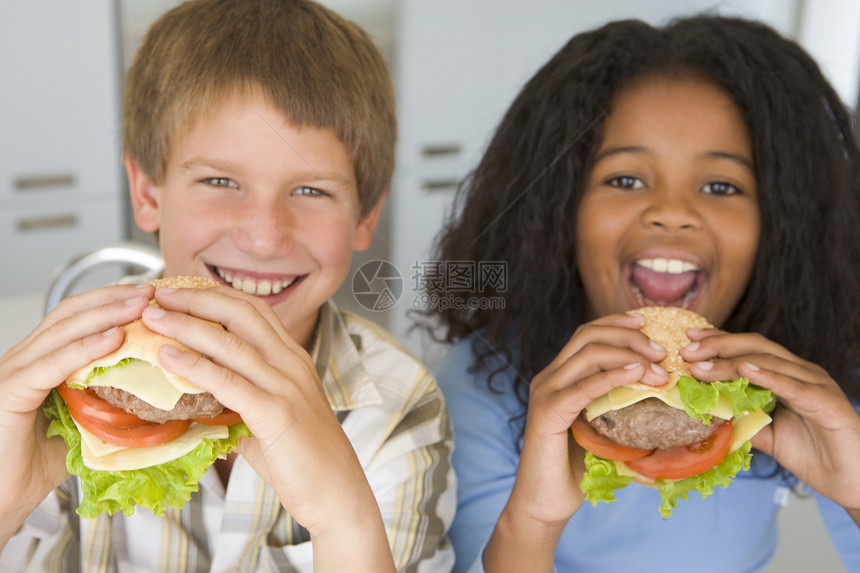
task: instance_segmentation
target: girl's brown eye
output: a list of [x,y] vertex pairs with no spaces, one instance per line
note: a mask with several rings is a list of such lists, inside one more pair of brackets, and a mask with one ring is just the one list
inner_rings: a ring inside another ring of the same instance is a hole
[[635,177],[629,176],[619,176],[611,178],[606,183],[611,186],[623,189],[641,189],[645,187],[644,182]]
[[713,182],[705,185],[702,189],[704,193],[713,195],[724,196],[739,194],[740,190],[736,186],[729,183],[721,182]]

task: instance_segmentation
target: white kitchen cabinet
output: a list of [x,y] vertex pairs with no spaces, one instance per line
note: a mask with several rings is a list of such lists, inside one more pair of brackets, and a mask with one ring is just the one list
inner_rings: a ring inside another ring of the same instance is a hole
[[[0,275],[0,291],[5,294],[46,293],[54,270],[74,256],[93,248],[94,242],[113,241],[123,233],[119,207],[116,201],[105,200],[101,201],[79,201],[75,203],[58,203],[22,208],[0,209],[0,244],[4,245],[0,253],[0,267],[7,270]],[[30,272],[19,272],[22,267]]]
[[119,106],[121,67],[119,50],[117,9],[114,0],[89,0],[85,2],[66,2],[58,0],[4,0],[0,5],[0,209],[0,261],[6,270],[0,282],[0,295],[6,296],[45,290],[55,265],[96,244],[121,239],[125,234],[124,179],[121,168]]

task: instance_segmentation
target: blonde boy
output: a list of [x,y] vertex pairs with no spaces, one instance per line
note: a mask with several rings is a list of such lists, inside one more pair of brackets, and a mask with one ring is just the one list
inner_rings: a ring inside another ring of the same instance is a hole
[[[382,57],[362,30],[312,2],[279,0],[197,0],[176,7],[152,26],[129,72],[124,97],[124,153],[135,220],[142,229],[158,233],[166,274],[213,277],[225,286],[204,291],[110,287],[65,300],[29,337],[0,359],[1,422],[0,447],[12,468],[0,496],[0,566],[14,570],[34,561],[57,570],[155,570],[444,571],[453,563],[445,533],[453,514],[452,438],[445,405],[432,377],[377,326],[337,309],[329,299],[347,276],[352,252],[370,246],[392,171],[396,129],[392,86]],[[65,473],[63,443],[45,438],[39,403],[68,373],[119,346],[123,334],[115,327],[141,316],[151,329],[188,344],[193,354],[161,349],[160,360],[240,414],[255,436],[240,442],[238,451],[205,475],[192,502],[160,519],[148,511],[83,520],[76,517],[77,483]],[[146,307],[153,295],[164,310]]]

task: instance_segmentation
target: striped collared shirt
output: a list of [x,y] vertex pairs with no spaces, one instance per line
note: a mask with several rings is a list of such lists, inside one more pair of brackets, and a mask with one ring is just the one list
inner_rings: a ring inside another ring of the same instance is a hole
[[[450,459],[453,444],[450,423],[444,401],[432,375],[378,325],[338,309],[330,301],[322,310],[312,353],[326,394],[356,452],[379,503],[398,571],[447,572],[453,564],[453,553],[445,535],[455,510],[455,484]],[[226,491],[214,471],[203,475],[199,490],[181,510],[169,508],[164,517],[155,517],[150,510],[138,509],[133,516],[103,514],[94,520],[81,519],[74,512],[81,494],[75,477],[49,495],[0,554],[0,571],[172,572],[273,571],[313,571],[312,547],[308,533],[284,509],[275,493],[240,456],[233,465]]]

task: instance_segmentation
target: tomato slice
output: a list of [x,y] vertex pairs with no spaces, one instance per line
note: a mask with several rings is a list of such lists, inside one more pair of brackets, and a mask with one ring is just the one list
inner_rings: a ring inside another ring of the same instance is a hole
[[57,391],[66,403],[68,408],[88,418],[108,425],[121,427],[139,425],[145,421],[133,414],[113,405],[99,397],[89,390],[71,388],[65,383],[57,386]]
[[243,422],[241,416],[236,412],[225,407],[218,415],[207,417],[199,416],[194,418],[194,421],[208,425],[220,425],[229,426]]
[[192,422],[191,420],[169,420],[163,423],[144,422],[138,425],[123,427],[112,426],[99,420],[93,419],[74,411],[70,408],[70,412],[76,421],[84,428],[100,439],[108,443],[125,447],[149,447],[164,444],[180,436],[188,429]]
[[585,419],[583,413],[574,420],[571,428],[575,441],[585,449],[597,456],[606,459],[626,462],[643,458],[649,455],[653,450],[632,448],[618,444],[597,432]]
[[643,476],[654,479],[681,479],[700,474],[713,468],[721,462],[730,452],[732,433],[732,421],[723,421],[715,433],[705,440],[691,445],[667,449],[657,449],[649,456],[627,462],[628,466],[633,470]]

